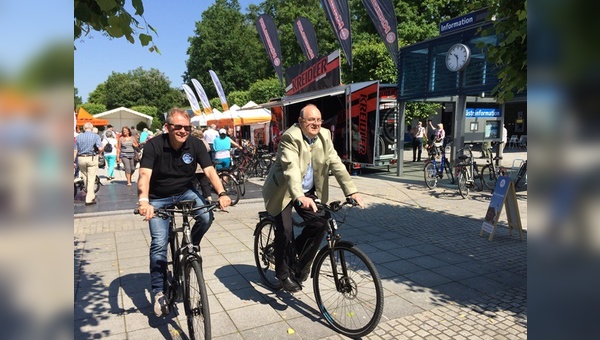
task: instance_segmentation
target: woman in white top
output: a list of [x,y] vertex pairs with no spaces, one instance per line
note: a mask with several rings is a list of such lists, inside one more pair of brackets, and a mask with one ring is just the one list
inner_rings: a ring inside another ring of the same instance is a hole
[[[109,130],[110,131],[106,131],[105,137],[102,142],[102,145],[104,149],[103,153],[107,164],[107,179],[110,180],[114,179],[114,172],[117,156],[117,146],[118,142],[114,135],[114,132]],[[110,151],[111,152],[107,152],[107,144],[111,144]]]

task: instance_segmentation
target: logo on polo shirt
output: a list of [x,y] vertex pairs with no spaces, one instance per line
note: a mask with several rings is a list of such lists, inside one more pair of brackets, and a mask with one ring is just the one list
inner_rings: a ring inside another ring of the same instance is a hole
[[184,162],[184,163],[188,164],[192,163],[193,159],[192,155],[190,153],[187,153],[183,154],[182,158]]

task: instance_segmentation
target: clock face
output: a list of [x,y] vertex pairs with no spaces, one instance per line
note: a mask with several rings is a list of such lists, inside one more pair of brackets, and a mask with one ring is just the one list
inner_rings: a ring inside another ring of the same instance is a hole
[[446,64],[447,68],[451,71],[457,71],[461,70],[467,66],[470,60],[470,51],[467,45],[461,44],[454,44],[448,51],[446,57]]

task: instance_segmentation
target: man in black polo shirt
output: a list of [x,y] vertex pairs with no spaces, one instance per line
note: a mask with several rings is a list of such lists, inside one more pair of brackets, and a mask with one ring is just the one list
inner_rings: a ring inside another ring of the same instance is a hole
[[[165,125],[167,132],[147,141],[140,164],[138,184],[139,211],[149,223],[151,237],[150,256],[150,268],[152,292],[154,296],[154,312],[159,317],[168,313],[168,302],[164,293],[164,277],[166,270],[166,265],[168,234],[168,221],[161,218],[154,217],[154,210],[185,200],[195,200],[197,205],[205,204],[204,198],[196,190],[193,185],[193,181],[196,176],[196,169],[199,164],[219,195],[218,202],[223,209],[231,204],[230,198],[226,195],[221,182],[213,166],[209,155],[203,143],[198,138],[189,138],[192,127],[190,121],[190,117],[184,109],[174,108],[169,111]],[[196,212],[195,223],[192,229],[192,243],[198,246],[204,234],[208,231],[213,219],[212,212],[207,212],[203,209]]]

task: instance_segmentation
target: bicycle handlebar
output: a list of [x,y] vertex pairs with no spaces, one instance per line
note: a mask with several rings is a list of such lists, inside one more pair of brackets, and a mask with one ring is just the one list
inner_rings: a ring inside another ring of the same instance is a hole
[[[155,216],[160,218],[167,219],[175,216],[175,214],[182,214],[185,216],[190,216],[194,212],[203,209],[207,208],[207,211],[212,211],[221,207],[218,201],[213,202],[198,206],[187,209],[172,207],[157,209],[155,211]],[[138,208],[134,208],[133,213],[137,215],[140,214]]]
[[341,210],[343,206],[347,205],[351,205],[352,207],[357,206],[359,205],[357,201],[350,197],[346,197],[346,201],[342,203],[341,201],[334,201],[329,204],[325,204],[320,201],[320,199],[315,199],[315,202],[317,206],[318,210],[324,210],[334,212]]

